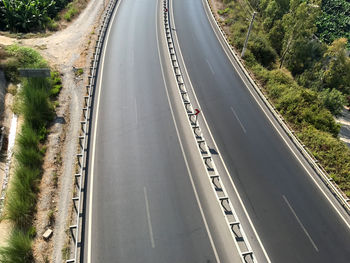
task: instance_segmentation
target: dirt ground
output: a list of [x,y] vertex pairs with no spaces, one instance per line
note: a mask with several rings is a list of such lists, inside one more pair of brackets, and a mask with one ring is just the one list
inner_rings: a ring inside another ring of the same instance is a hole
[[[37,207],[37,213],[34,224],[38,235],[34,241],[34,253],[36,262],[64,262],[62,251],[67,240],[68,219],[70,214],[73,180],[75,169],[75,159],[80,126],[81,109],[85,87],[92,51],[92,46],[96,39],[95,28],[98,24],[104,5],[104,1],[98,0],[90,0],[85,10],[66,28],[47,37],[17,40],[4,36],[0,36],[0,44],[8,45],[16,43],[36,48],[50,64],[62,74],[63,87],[59,96],[59,104],[56,109],[57,116],[52,124],[46,145],[47,149],[43,167],[44,171],[40,187],[40,192]],[[9,224],[3,220],[0,224],[0,237],[8,236]],[[42,237],[43,233],[49,228],[53,230],[53,236],[46,242]],[[81,68],[85,71],[82,76],[77,77],[72,67]]]

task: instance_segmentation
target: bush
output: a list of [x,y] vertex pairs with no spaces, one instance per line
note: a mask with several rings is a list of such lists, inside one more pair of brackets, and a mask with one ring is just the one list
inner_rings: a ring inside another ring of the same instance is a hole
[[58,0],[54,1],[50,0],[2,0],[0,3],[0,30],[10,30],[16,32],[27,32],[35,30],[39,30],[44,29],[46,25],[50,25],[54,27],[55,23],[53,23],[51,19],[53,19],[57,15],[59,11],[63,9],[71,0]]
[[249,48],[256,59],[257,61],[265,67],[271,68],[276,59],[277,55],[275,50],[271,47],[267,40],[263,35],[259,34],[257,35],[252,35],[251,39],[248,44],[248,48]]
[[313,154],[320,162],[326,170],[344,192],[350,197],[350,177],[349,173],[350,169],[350,149],[343,143],[325,132],[319,131],[312,126],[308,126],[303,129],[299,134],[300,139],[310,148]]
[[230,9],[228,6],[227,8],[220,10],[218,10],[218,14],[221,15],[223,15],[229,12],[230,10]]
[[66,6],[69,8],[67,12],[64,15],[64,19],[68,21],[72,21],[71,20],[78,12],[77,8],[71,3],[70,3]]
[[26,47],[20,46],[16,45],[11,45],[5,48],[6,56],[9,57],[6,62],[4,66],[3,65],[6,78],[9,82],[16,83],[20,81],[19,73],[18,72],[18,68],[43,68],[48,67],[47,63],[43,59],[39,53],[33,49]]
[[35,130],[39,130],[44,125],[48,122],[52,120],[53,116],[53,108],[49,100],[50,88],[49,83],[46,79],[32,78],[25,82],[24,86],[21,92],[22,96],[23,103],[21,105],[21,112],[23,113],[26,123],[30,126]]
[[331,89],[325,89],[324,91],[320,92],[320,98],[326,108],[330,110],[333,115],[338,116],[340,115],[346,102],[345,96],[339,91],[335,89],[329,90]]
[[30,263],[34,261],[33,256],[31,248],[31,238],[28,233],[25,233],[21,231],[16,230],[14,231],[13,231],[8,241],[8,246],[0,249],[0,262],[3,263]]

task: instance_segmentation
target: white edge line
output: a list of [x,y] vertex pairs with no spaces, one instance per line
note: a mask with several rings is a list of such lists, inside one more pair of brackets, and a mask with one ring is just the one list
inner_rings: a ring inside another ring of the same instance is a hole
[[[218,157],[220,158],[226,172],[231,183],[240,203],[243,210],[246,216],[255,236],[258,241],[259,244],[268,263],[271,263],[271,261],[254,226],[250,217],[245,207],[237,189],[223,160],[219,148],[216,143],[210,129],[205,117],[204,113],[202,112],[203,119],[207,128],[208,131],[218,153]],[[187,69],[186,65],[183,58],[179,41],[178,40],[176,41],[179,47],[178,54],[180,55],[181,59],[183,62],[185,74],[186,74],[191,88],[197,104],[199,108],[201,108],[195,92],[190,78]],[[171,8],[172,18],[173,18],[173,15],[172,0],[168,0],[171,2]],[[175,28],[175,23],[174,19],[172,19],[174,21],[172,21]],[[177,39],[177,35],[173,36]]]
[[[164,68],[161,60],[161,56],[159,44],[159,40],[158,27],[159,16],[157,15],[156,18],[156,29],[157,41],[158,55],[160,63],[162,74],[165,89],[173,121],[176,130],[177,136],[180,146],[185,163],[192,186],[199,209],[210,241],[217,262],[220,262],[220,260],[211,234],[209,228],[208,224],[205,217],[204,213],[194,182],[184,149],[180,136],[178,128],[175,119],[174,112],[172,107],[170,98],[168,90],[165,79]],[[157,0],[157,8],[159,4],[159,0]],[[158,15],[158,7],[157,9],[157,13]]]
[[319,252],[319,250],[315,243],[306,229],[299,218],[291,205],[288,200],[283,194],[282,196],[283,198],[289,208],[293,214],[299,224],[306,235],[309,239],[311,243],[317,252]]
[[115,8],[114,13],[110,21],[108,29],[107,34],[104,40],[105,45],[104,47],[102,59],[100,62],[101,67],[99,79],[98,90],[97,102],[96,109],[96,118],[93,136],[92,153],[92,157],[90,175],[91,176],[90,181],[90,187],[89,192],[90,196],[89,201],[89,210],[88,221],[89,219],[88,228],[88,240],[87,259],[87,263],[91,263],[91,252],[92,218],[92,208],[93,194],[94,170],[96,142],[99,112],[99,107],[101,94],[104,65],[105,56],[108,45],[108,41],[112,25],[116,16],[120,2],[123,0],[118,0],[117,6]]
[[[235,63],[239,64],[238,60],[233,63],[231,55],[235,58],[235,55],[228,44],[226,39],[221,32],[219,28],[218,29],[223,39],[227,46],[230,51],[230,53],[227,52],[226,48],[220,40],[217,31],[212,27],[215,35],[217,35],[218,40],[229,60],[241,78],[241,79],[246,86],[248,90],[263,112],[275,129],[290,150],[302,166],[312,180],[326,198],[338,215],[343,221],[350,230],[350,225],[342,214],[334,204],[332,200],[328,196],[304,164],[300,158],[297,154],[292,148],[284,137],[262,105],[263,101],[255,97],[257,96],[260,98],[258,93],[254,87],[255,84],[253,80],[249,80],[250,78],[249,74],[244,74],[244,77],[242,77],[242,73],[245,69],[243,66],[235,65]],[[281,129],[288,135],[280,123],[276,120],[275,120],[278,124]],[[211,12],[210,13],[215,22],[217,28],[218,27],[217,23]],[[256,93],[255,93],[248,87],[251,85]],[[208,4],[207,0],[201,0],[206,2],[207,6]],[[247,85],[247,79],[249,83]],[[331,193],[330,189],[328,193]],[[324,183],[322,184],[327,187]],[[210,18],[208,17],[208,18],[210,22]],[[308,162],[306,158],[304,159]],[[310,166],[311,170],[313,168]],[[209,6],[209,10],[211,10]]]
[[147,194],[147,190],[145,186],[144,188],[144,195],[146,208],[147,218],[149,230],[150,237],[152,248],[155,248],[155,243],[154,239],[153,230],[151,222],[150,210],[149,207],[149,202]]

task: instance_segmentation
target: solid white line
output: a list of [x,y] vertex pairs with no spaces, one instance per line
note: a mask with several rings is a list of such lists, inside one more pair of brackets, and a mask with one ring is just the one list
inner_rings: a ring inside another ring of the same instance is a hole
[[215,73],[211,65],[207,59],[206,61],[209,67],[211,72],[212,72],[213,75],[215,75]]
[[147,190],[145,186],[144,189],[144,195],[146,207],[147,218],[149,230],[150,237],[152,248],[155,248],[155,245],[153,231],[151,221],[151,219],[149,207],[149,202],[147,194]]
[[[210,230],[206,219],[204,213],[196,188],[194,183],[193,178],[184,149],[180,136],[178,128],[176,123],[175,118],[174,112],[172,107],[170,98],[165,78],[164,68],[161,59],[161,54],[159,44],[158,22],[158,15],[156,17],[156,32],[157,40],[158,56],[160,63],[162,75],[163,80],[165,89],[167,96],[168,102],[170,109],[177,136],[180,146],[185,163],[190,181],[192,186],[197,203],[207,232],[210,243],[213,249],[214,254],[217,262],[220,263],[220,261]],[[157,0],[157,6],[158,8],[159,2],[159,0]],[[158,13],[158,9],[157,7],[156,9],[157,15]],[[164,34],[165,36],[165,31]]]
[[[210,129],[205,117],[204,112],[202,112],[202,116],[206,127],[217,151],[218,153],[218,157],[219,157],[228,176],[229,181],[230,181],[236,195],[246,216],[256,238],[268,263],[271,263],[271,261],[254,226],[250,217],[244,205],[241,197],[236,187],[225,163],[220,152],[219,147],[218,147]],[[192,84],[190,77],[188,73],[187,68],[182,55],[180,44],[180,43],[177,39],[177,43],[179,47],[177,51],[180,56],[180,57],[183,62],[185,75],[187,75],[189,82],[191,88],[196,102],[199,108],[201,108],[201,107]],[[172,4],[173,2],[174,1],[170,0],[171,7],[170,9],[173,15],[173,8]],[[172,23],[175,27],[175,22],[172,14],[171,19],[172,19]],[[174,38],[177,38],[176,34]]]
[[282,196],[284,200],[295,217],[297,221],[303,230],[306,235],[309,239],[311,243],[317,252],[319,252],[319,250],[315,243],[306,229],[302,223],[294,210],[290,204],[287,198],[283,195]]
[[118,0],[118,2],[111,20],[108,29],[105,40],[105,45],[101,62],[101,69],[99,79],[98,90],[96,110],[96,119],[94,128],[92,148],[92,155],[90,175],[91,177],[89,192],[90,196],[89,199],[89,203],[88,226],[88,238],[87,259],[87,263],[91,263],[91,249],[92,237],[91,239],[92,233],[92,213],[93,193],[94,173],[95,155],[96,145],[97,129],[98,125],[99,109],[103,77],[104,63],[106,52],[108,45],[108,40],[110,35],[111,27],[114,21],[119,5],[122,0]]
[[245,134],[246,132],[246,130],[241,122],[233,108],[232,106],[231,109],[232,111],[239,123],[244,132]]
[[[213,27],[211,20],[207,13],[207,16],[214,32],[217,37],[219,42],[227,56],[232,65],[236,70],[245,85],[250,93],[261,109],[270,122],[282,139],[287,146],[302,166],[314,183],[318,188],[331,205],[338,215],[343,221],[350,230],[350,225],[345,218],[325,192],[304,164],[300,158],[294,150],[289,144],[289,143],[284,137],[262,105],[263,102],[258,93],[253,86],[255,93],[248,87],[254,85],[254,81],[247,83],[247,79],[249,78],[249,74],[242,76],[241,70],[243,71],[246,69],[242,69],[234,63],[239,63],[232,60],[231,56],[235,57],[234,53],[231,50],[227,41],[218,28],[220,34],[226,44],[228,49],[230,49],[230,53],[228,53],[217,32]],[[201,0],[206,2],[204,4],[208,5],[207,0]],[[211,12],[209,11],[213,20],[215,21]],[[278,124],[280,128],[284,128],[279,124]],[[257,95],[260,98],[256,98]]]

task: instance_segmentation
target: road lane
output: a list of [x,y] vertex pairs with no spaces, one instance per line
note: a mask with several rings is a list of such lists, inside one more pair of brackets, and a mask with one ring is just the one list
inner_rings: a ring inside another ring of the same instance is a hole
[[[162,76],[158,51],[155,20],[157,0],[121,0],[115,19],[111,25],[111,32],[107,44],[102,75],[101,95],[98,113],[98,122],[96,128],[96,140],[93,170],[89,174],[90,181],[93,173],[92,196],[92,207],[87,207],[92,216],[91,223],[88,218],[85,231],[90,231],[91,240],[85,239],[84,246],[84,261],[91,252],[91,262],[217,262],[195,196],[179,143],[171,114]],[[91,242],[91,251],[86,249]]]
[[247,89],[224,52],[211,27],[200,0],[177,0],[172,3],[175,22],[173,33],[177,35],[188,73],[201,106],[220,151],[234,182],[238,189],[255,226],[272,262],[348,262],[350,255],[350,233],[348,228],[313,182],[299,162],[291,152],[269,121]]

